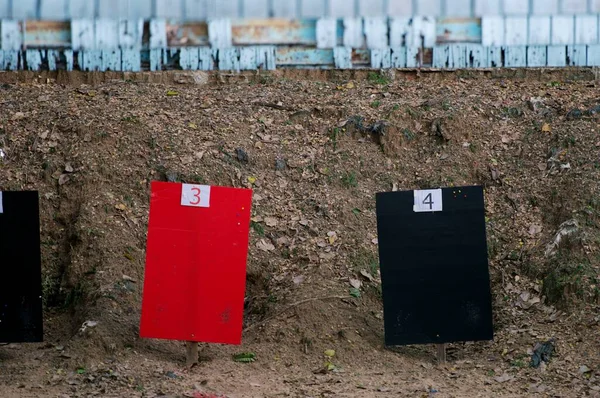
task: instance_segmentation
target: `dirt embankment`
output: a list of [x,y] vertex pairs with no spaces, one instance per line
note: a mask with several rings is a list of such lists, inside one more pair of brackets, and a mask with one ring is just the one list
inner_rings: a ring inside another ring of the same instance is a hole
[[[594,395],[600,390],[599,273],[598,230],[600,159],[600,100],[595,82],[537,81],[477,78],[389,80],[392,76],[367,73],[359,80],[313,81],[276,77],[250,79],[233,84],[183,85],[142,84],[131,81],[77,87],[27,83],[0,87],[0,148],[7,154],[0,164],[0,189],[39,189],[41,198],[44,296],[47,332],[45,345],[0,347],[0,388],[9,396],[35,396],[40,394],[153,396],[194,391],[226,393],[230,396],[428,396],[480,396],[546,393],[561,396]],[[384,349],[381,293],[378,267],[374,196],[377,191],[484,184],[496,336],[493,343],[455,344],[449,366],[434,367],[431,347],[409,347],[394,352]],[[149,181],[154,179],[250,187],[254,193],[243,347],[204,347],[202,366],[187,373],[179,372],[184,352],[181,344],[138,339],[138,329],[145,247]],[[543,370],[529,368],[530,352],[536,342],[557,338],[557,354]],[[232,362],[232,352],[255,351],[259,360],[247,366]],[[323,373],[326,349],[335,349],[335,370]],[[90,319],[98,325],[80,333],[81,324]],[[552,245],[561,230],[562,242]]]

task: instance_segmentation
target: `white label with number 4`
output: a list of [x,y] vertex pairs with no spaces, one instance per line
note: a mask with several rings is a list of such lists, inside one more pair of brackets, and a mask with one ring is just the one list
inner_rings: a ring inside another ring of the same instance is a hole
[[413,208],[414,212],[431,212],[442,211],[442,189],[437,189],[433,190],[414,190],[414,203]]
[[182,190],[181,201],[181,206],[204,207],[210,207],[210,186],[204,185],[183,184]]

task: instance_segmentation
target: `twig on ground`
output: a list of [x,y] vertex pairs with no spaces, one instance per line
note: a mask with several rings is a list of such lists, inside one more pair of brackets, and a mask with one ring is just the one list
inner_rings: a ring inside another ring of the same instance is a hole
[[272,320],[280,316],[291,309],[308,302],[323,300],[336,299],[342,299],[349,298],[346,296],[328,296],[322,297],[312,298],[301,300],[290,305],[281,311],[274,315],[266,318],[260,321],[250,325],[243,330],[244,333],[260,325],[263,325]]

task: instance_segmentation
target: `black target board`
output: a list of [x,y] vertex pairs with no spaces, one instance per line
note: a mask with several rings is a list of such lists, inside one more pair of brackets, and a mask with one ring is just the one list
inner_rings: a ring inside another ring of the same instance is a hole
[[379,249],[384,307],[385,345],[436,344],[464,341],[492,340],[493,336],[491,297],[488,265],[483,191],[482,187],[462,187],[426,190],[378,193],[376,199]]
[[18,343],[23,342],[41,342],[43,338],[42,312],[41,262],[40,245],[39,208],[38,193],[33,191],[0,191],[0,342]]

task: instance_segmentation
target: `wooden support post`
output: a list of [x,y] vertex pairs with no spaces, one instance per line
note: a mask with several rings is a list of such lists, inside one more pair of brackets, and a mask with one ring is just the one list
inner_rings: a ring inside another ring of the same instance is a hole
[[437,355],[438,363],[441,364],[445,364],[446,362],[446,344],[437,344]]
[[197,364],[198,360],[198,343],[189,341],[187,342],[186,343],[186,366],[190,368]]

